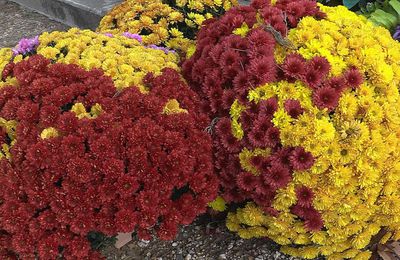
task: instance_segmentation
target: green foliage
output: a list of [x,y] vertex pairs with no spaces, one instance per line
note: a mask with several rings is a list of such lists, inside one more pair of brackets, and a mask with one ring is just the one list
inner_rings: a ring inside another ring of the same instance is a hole
[[389,30],[393,30],[400,22],[400,0],[385,0],[383,1],[377,1],[373,3],[368,3],[365,7],[361,7],[361,13],[367,17],[370,21],[379,26],[383,26]]
[[347,7],[349,9],[353,9],[351,10],[358,11],[359,9],[359,5],[361,5],[366,1],[364,0],[318,0],[318,2],[328,6],[334,6],[343,5]]
[[343,5],[347,7],[349,9],[350,9],[357,5],[360,1],[361,0],[343,0]]
[[116,237],[109,237],[101,233],[97,232],[89,232],[89,233],[87,236],[87,237],[91,244],[92,249],[96,250],[100,250],[104,248],[104,247],[108,245],[115,244],[116,240]]

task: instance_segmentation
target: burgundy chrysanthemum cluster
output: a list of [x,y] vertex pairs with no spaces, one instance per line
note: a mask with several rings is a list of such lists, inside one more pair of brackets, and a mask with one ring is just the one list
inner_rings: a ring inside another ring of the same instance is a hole
[[[53,64],[41,56],[33,56],[9,69],[8,73],[16,77],[19,86],[8,86],[0,89],[0,117],[18,122],[16,130],[16,142],[11,149],[11,160],[0,159],[0,259],[15,256],[25,259],[56,259],[61,255],[66,259],[98,259],[99,255],[91,249],[86,236],[91,230],[109,235],[136,230],[141,238],[148,239],[154,233],[162,239],[173,239],[180,224],[189,224],[199,214],[205,211],[208,203],[216,197],[218,183],[213,171],[210,139],[203,130],[205,126],[205,117],[197,113],[198,101],[195,95],[180,78],[179,74],[171,69],[164,69],[162,76],[154,77],[149,74],[146,78],[146,83],[150,90],[149,94],[143,94],[133,87],[117,93],[111,79],[98,70],[86,71],[75,65]],[[77,103],[82,103],[88,111],[96,104],[101,104],[102,111],[98,117],[79,119],[70,108]],[[165,103],[174,98],[189,113],[163,114]],[[58,136],[42,139],[41,132],[48,127],[56,128]],[[3,128],[0,141],[10,143]]]
[[[183,74],[193,88],[204,99],[203,109],[214,117],[226,115],[236,97],[245,102],[248,90],[262,84],[275,81],[279,75],[277,65],[274,59],[274,48],[277,43],[272,30],[285,36],[290,28],[296,27],[298,22],[302,17],[309,16],[323,17],[314,1],[306,0],[293,1],[287,0],[279,0],[273,7],[268,0],[257,0],[252,2],[251,6],[244,6],[233,8],[220,18],[206,21],[198,35],[195,54],[183,64]],[[257,22],[257,14],[263,21],[265,26],[259,26],[250,30],[245,37],[232,33],[235,29],[241,27],[244,23],[251,29]],[[267,25],[272,27],[266,29]]]
[[[217,150],[216,165],[221,181],[223,198],[229,202],[240,203],[251,200],[271,215],[277,215],[277,210],[272,207],[272,203],[277,193],[277,189],[285,188],[291,180],[294,171],[302,171],[310,169],[314,163],[314,156],[301,147],[283,147],[280,142],[280,133],[271,121],[278,108],[277,98],[271,98],[252,105],[246,110],[241,113],[240,120],[244,133],[243,140],[238,140],[232,134],[230,118],[225,117],[220,120],[216,127],[215,145]],[[322,226],[322,219],[320,215],[312,206],[313,192],[306,187],[297,189],[298,204],[292,209],[293,213],[304,219],[307,227],[313,230],[319,230]],[[268,156],[257,155],[249,158],[247,163],[257,172],[249,172],[242,168],[240,155],[245,149],[253,151],[257,149],[271,149]],[[284,107],[292,107],[296,112],[291,116],[297,116],[302,113],[302,109],[294,100],[286,103]]]
[[[362,84],[363,80],[363,76],[357,68],[352,67],[343,73],[343,75],[328,78],[328,74],[330,70],[330,64],[325,58],[317,56],[308,61],[306,61],[300,54],[289,54],[286,58],[283,64],[281,64],[279,73],[281,74],[281,78],[289,82],[300,81],[304,83],[313,90],[313,104],[320,109],[334,110],[337,106],[341,95],[346,88],[356,88]],[[298,103],[289,102],[285,107],[289,114],[295,118],[297,114],[301,111],[300,104]]]

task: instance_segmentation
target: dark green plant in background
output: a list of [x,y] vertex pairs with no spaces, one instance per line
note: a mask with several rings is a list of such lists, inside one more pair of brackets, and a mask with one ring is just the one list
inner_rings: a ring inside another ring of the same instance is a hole
[[348,8],[354,10],[351,8],[355,7],[357,10],[357,5],[364,0],[319,0],[317,1],[325,5],[330,6],[344,5],[345,6]]
[[368,3],[367,5],[360,8],[362,14],[366,16],[370,21],[377,25],[382,26],[393,32],[395,28],[400,22],[400,2],[397,0],[384,0],[380,1],[376,1],[372,3]]
[[99,232],[89,232],[87,236],[87,237],[90,242],[92,249],[96,250],[100,250],[106,247],[107,246],[115,244],[115,243],[117,240],[117,238],[115,236],[111,237],[109,237]]

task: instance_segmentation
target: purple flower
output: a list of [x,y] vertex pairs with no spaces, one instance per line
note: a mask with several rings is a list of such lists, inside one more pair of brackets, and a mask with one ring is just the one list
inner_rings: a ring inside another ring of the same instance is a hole
[[397,26],[395,30],[395,34],[394,32],[393,37],[395,40],[400,40],[400,26]]
[[110,33],[104,33],[105,36],[112,38],[114,37],[114,35]]
[[123,35],[124,36],[131,39],[134,39],[140,42],[141,43],[143,39],[142,38],[139,34],[133,34],[129,32],[124,32]]
[[164,47],[160,47],[156,45],[152,44],[153,45],[148,45],[147,48],[149,48],[157,50],[161,50],[165,52],[166,54],[171,53],[175,53],[175,51]]
[[16,47],[12,49],[13,53],[15,56],[21,54],[26,54],[36,49],[36,48],[39,44],[39,38],[40,37],[36,36],[32,38],[24,38],[20,40]]

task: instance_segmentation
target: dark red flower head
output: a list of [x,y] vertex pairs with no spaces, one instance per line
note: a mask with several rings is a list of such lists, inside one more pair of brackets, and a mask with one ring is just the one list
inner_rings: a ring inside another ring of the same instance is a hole
[[326,86],[325,86],[315,90],[313,94],[313,101],[316,106],[320,109],[328,109],[329,111],[333,110],[337,107],[339,100],[340,96],[340,92],[338,92],[334,89],[330,87]]
[[284,105],[285,107],[285,109],[290,116],[296,119],[300,115],[304,112],[304,110],[301,106],[300,102],[297,100],[291,99],[287,99],[289,100],[286,100]]
[[353,67],[346,71],[344,75],[349,86],[353,88],[357,88],[358,87],[362,84],[364,79],[362,74],[361,74],[359,70]]
[[250,6],[256,9],[262,9],[263,7],[268,6],[272,3],[271,2],[270,0],[255,0],[251,1],[251,2]]
[[237,181],[238,187],[246,191],[251,191],[255,189],[256,179],[254,175],[250,173],[246,172],[241,172],[237,177]]
[[265,141],[267,145],[268,146],[272,148],[278,146],[276,145],[280,144],[280,131],[278,128],[274,127],[270,127],[266,132],[266,137]]
[[340,93],[346,89],[347,85],[346,79],[344,77],[340,76],[336,77],[333,77],[328,80],[324,83],[324,85],[329,87],[335,89],[337,93]]
[[284,73],[290,78],[301,79],[305,76],[306,70],[306,65],[305,60],[301,55],[297,54],[288,54],[282,66]]
[[306,150],[302,147],[296,147],[292,152],[290,156],[290,162],[293,169],[299,171],[304,171],[310,169],[313,165],[315,160],[313,156],[310,152],[304,151]]
[[263,161],[263,157],[261,156],[253,156],[250,160],[251,165],[257,168],[259,168]]
[[267,47],[271,49],[272,52],[276,43],[276,42],[273,36],[269,33],[264,30],[260,29],[261,28],[257,28],[251,30],[248,35],[248,40],[254,49],[254,47]]
[[313,70],[319,73],[325,77],[328,73],[331,67],[331,66],[327,59],[323,57],[319,56],[315,56],[317,57],[313,57],[309,62],[309,67]]
[[260,114],[268,117],[271,118],[277,110],[278,108],[278,102],[276,98],[274,97],[272,98],[268,98],[270,99],[260,101],[259,105],[261,113]]
[[291,180],[292,177],[290,172],[289,169],[284,166],[280,164],[273,164],[269,169],[267,173],[263,175],[264,178],[266,182],[274,188],[277,189],[285,187]]
[[274,81],[276,78],[276,67],[275,62],[273,58],[273,56],[269,57],[265,57],[252,60],[250,64],[249,71],[258,78],[260,82],[258,83],[263,84]]
[[222,54],[220,60],[222,68],[223,67],[228,67],[234,65],[239,62],[240,56],[238,52],[234,50],[227,50]]
[[310,69],[305,73],[304,78],[304,82],[311,88],[315,90],[316,89],[320,86],[323,80],[324,75],[323,75],[317,71],[312,69]]
[[314,198],[314,194],[312,190],[310,188],[303,186],[302,187],[298,187],[296,190],[296,194],[298,203],[300,206],[308,208],[311,207],[313,198]]
[[322,217],[322,216],[318,211],[313,208],[304,208],[304,212],[305,226],[309,231],[319,231],[323,228],[324,224]]

